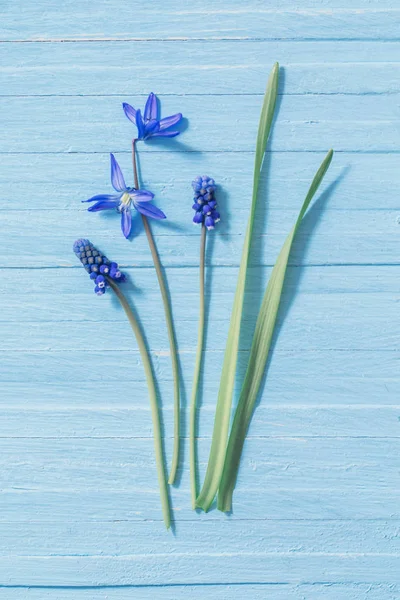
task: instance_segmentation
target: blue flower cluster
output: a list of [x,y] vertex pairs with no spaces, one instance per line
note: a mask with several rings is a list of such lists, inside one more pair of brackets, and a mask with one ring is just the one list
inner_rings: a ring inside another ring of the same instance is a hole
[[108,277],[119,282],[125,281],[126,277],[119,269],[117,263],[109,261],[109,259],[98,251],[88,239],[78,239],[73,246],[73,251],[82,263],[86,271],[90,274],[90,279],[94,280],[95,286],[94,290],[97,295],[103,295],[108,287],[107,278]]
[[215,224],[220,221],[220,215],[217,210],[217,203],[214,196],[216,187],[214,179],[207,176],[197,176],[192,183],[194,191],[194,203],[192,207],[195,212],[193,219],[194,224],[204,224],[208,230],[214,229]]

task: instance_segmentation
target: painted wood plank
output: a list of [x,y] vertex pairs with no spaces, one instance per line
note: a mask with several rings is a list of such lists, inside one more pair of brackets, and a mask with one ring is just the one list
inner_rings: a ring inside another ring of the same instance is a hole
[[[69,381],[72,379],[78,382],[101,380],[107,382],[119,381],[123,372],[125,382],[143,380],[139,354],[135,351],[129,352],[125,351],[105,353],[86,348],[78,349],[75,353],[67,352],[44,353],[37,352],[3,353],[0,365],[0,376],[2,381],[20,383],[32,382],[40,383]],[[276,351],[276,359],[272,361],[269,370],[269,378],[277,386],[276,378],[288,387],[288,382],[309,382],[308,390],[318,389],[318,385],[327,377],[326,384],[331,383],[336,386],[340,381],[346,385],[356,378],[362,381],[366,376],[368,385],[380,384],[381,391],[385,389],[383,385],[397,379],[398,359],[395,351],[340,351]],[[168,355],[164,352],[154,352],[152,356],[156,375],[162,379],[170,379],[170,363]],[[205,355],[204,367],[209,376],[217,376],[218,370],[210,365],[220,363],[222,359],[222,351],[211,351]],[[193,364],[194,353],[183,353],[181,361],[183,369],[190,372]],[[247,352],[239,352],[238,368],[242,371],[247,363]],[[108,368],[104,371],[103,362],[105,360]],[[320,372],[316,383],[312,380]],[[308,364],[305,372],[304,364]],[[345,363],[351,360],[351,365]],[[89,371],[86,364],[90,364]]]
[[[139,357],[128,353],[125,366],[124,354],[106,352],[107,371],[102,367],[103,361],[89,350],[86,354],[86,363],[82,363],[82,355],[16,354],[5,360],[0,436],[38,436],[97,437],[151,435],[151,425],[147,402],[147,393]],[[385,355],[386,363],[394,365],[385,372],[378,353],[330,353],[328,362],[323,354],[310,355],[315,361],[315,369],[309,369],[310,360],[304,362],[289,354],[284,362],[280,353],[272,360],[261,406],[257,409],[251,430],[253,435],[268,436],[302,435],[399,436],[398,399],[399,395],[398,360],[396,353]],[[203,392],[203,404],[200,413],[200,435],[206,435],[211,431],[214,414],[213,404],[218,390],[218,375],[223,353],[206,355],[205,368],[207,376]],[[172,383],[168,358],[156,357],[166,434],[170,437],[172,429]],[[193,354],[181,356],[186,376],[183,381],[187,393],[190,389],[192,360]],[[89,381],[101,381],[101,394],[93,396],[93,384]],[[118,380],[114,384],[107,381],[114,372]],[[245,364],[245,355],[240,356],[241,372]],[[135,394],[131,390],[130,377],[133,377]],[[131,371],[132,364],[137,364],[137,370]],[[90,374],[86,370],[85,364],[90,364]],[[21,379],[27,379],[27,384],[20,384]],[[345,368],[346,360],[349,365],[348,374]],[[64,379],[70,379],[68,385],[63,384]],[[376,365],[376,374],[370,371]],[[181,434],[188,432],[184,426]],[[121,382],[121,371],[125,378]],[[21,370],[21,356],[24,366]]]
[[[131,244],[127,243],[120,230],[120,215],[115,210],[105,214],[92,214],[82,208],[78,211],[55,211],[50,213],[35,211],[0,213],[0,225],[3,232],[2,240],[13,260],[13,267],[79,267],[80,263],[71,250],[75,240],[80,237],[87,237],[96,244],[98,239],[102,241],[98,248],[121,265],[138,266],[152,266],[152,259],[139,214],[135,215]],[[324,200],[328,202],[332,188],[327,188],[328,183],[324,186],[325,192],[309,211],[300,228],[292,249],[289,265],[391,264],[398,265],[399,261],[397,252],[399,227],[398,211],[354,211],[324,215],[322,208]],[[186,215],[178,209],[181,216],[171,225],[168,220],[151,223],[155,240],[164,265],[180,267],[198,265],[200,229],[193,226],[192,220],[193,212],[188,203]],[[286,238],[296,219],[296,211],[270,212],[267,218],[258,218],[252,245],[251,265],[273,265]],[[211,259],[213,265],[236,266],[240,264],[244,235],[244,227],[248,214],[244,210],[236,213],[235,217],[225,216],[225,224],[211,234],[213,247]],[[9,267],[9,258],[3,254],[0,260],[1,267]],[[308,185],[304,185],[300,197],[305,196]],[[82,268],[82,286],[85,283]]]
[[[4,306],[0,316],[0,323],[45,322],[62,321],[86,323],[105,321],[125,323],[125,317],[108,294],[92,305],[92,301],[97,300],[86,285],[88,278],[81,266],[72,269],[54,268],[39,268],[34,270],[35,284],[28,297],[23,298],[23,293],[26,288],[25,269],[7,268],[0,269],[0,276],[3,288],[10,302]],[[350,302],[356,302],[359,294],[361,303],[370,294],[378,306],[380,298],[385,303],[396,297],[399,288],[396,275],[398,266],[382,266],[348,265],[344,268],[340,266],[315,266],[289,267],[286,276],[284,302],[292,298],[294,307],[303,300],[316,296],[322,301],[330,302],[329,295],[335,302],[335,297],[342,294]],[[140,312],[144,322],[149,323],[152,315],[146,315],[145,306],[156,312],[161,307],[159,295],[155,286],[155,276],[152,268],[123,268],[134,284],[133,289],[128,282],[124,289]],[[187,297],[195,304],[198,267],[165,268],[173,303],[179,309],[174,314],[175,319],[186,321],[186,314],[182,310],[183,299]],[[222,267],[208,266],[207,271],[207,299],[213,313],[218,310],[218,301],[225,301],[229,295],[233,299],[238,271],[237,267]],[[249,267],[246,290],[251,297],[246,299],[245,320],[249,320],[254,313],[253,303],[261,298],[271,272],[271,268]],[[217,319],[226,320],[230,315],[220,313]],[[187,280],[191,282],[191,289],[185,289]],[[52,311],[45,309],[51,301]],[[186,311],[191,311],[193,306],[186,306]],[[0,344],[7,344],[7,340],[1,339]],[[71,301],[76,304],[72,312]],[[219,286],[212,285],[216,279]],[[354,318],[363,318],[358,313]],[[210,314],[208,318],[213,319],[214,314]],[[18,335],[17,327],[13,335]],[[96,312],[91,308],[96,305]]]
[[[136,129],[124,116],[121,106],[122,101],[130,101],[133,105],[144,98],[116,96],[96,99],[85,97],[37,97],[33,98],[17,97],[11,102],[6,98],[0,98],[0,113],[2,117],[0,133],[0,152],[115,152],[128,150]],[[398,103],[394,95],[341,96],[339,103],[335,96],[302,95],[286,97],[282,100],[272,138],[272,149],[280,151],[326,151],[331,147],[338,151],[383,152],[397,151],[400,124]],[[162,110],[165,115],[181,112],[190,124],[183,135],[172,144],[167,140],[157,140],[141,145],[147,151],[175,150],[186,153],[194,151],[254,151],[261,99],[258,95],[242,96],[203,96],[161,97]],[[235,135],[227,135],[234,127]]]
[[[4,498],[23,492],[41,494],[62,493],[74,495],[85,492],[90,495],[96,492],[126,495],[138,493],[138,503],[145,500],[146,492],[156,495],[157,487],[153,441],[151,437],[131,438],[99,438],[69,439],[54,437],[52,441],[38,438],[27,439],[17,438],[0,439]],[[238,492],[259,495],[270,491],[272,495],[285,489],[296,490],[305,495],[315,492],[332,490],[345,493],[359,489],[361,494],[370,493],[398,492],[398,454],[400,440],[396,438],[355,438],[293,437],[250,437],[246,443],[246,447]],[[187,463],[181,468],[182,480],[180,488],[173,491],[183,517],[192,514],[190,504],[186,509],[184,505],[189,489],[189,469]],[[207,462],[210,439],[198,438],[199,461],[202,473]],[[254,514],[247,514],[248,519],[272,516],[263,513],[263,507]],[[376,518],[380,517],[380,507],[376,506]],[[337,515],[332,514],[330,518],[341,517],[340,509]],[[183,446],[187,451],[188,443],[186,439]],[[382,470],[382,455],[386,459]],[[375,486],[368,485],[372,480]]]
[[71,557],[20,557],[15,566],[15,557],[4,557],[0,562],[0,579],[11,585],[43,585],[44,581],[53,586],[62,586],[67,577],[71,586],[89,586],[124,585],[162,585],[167,582],[176,585],[205,583],[239,583],[247,578],[251,581],[258,579],[262,583],[268,583],[277,580],[286,583],[308,583],[308,577],[321,578],[325,581],[341,583],[352,583],[356,571],[361,582],[369,583],[392,583],[399,584],[400,556],[396,554],[363,553],[359,554],[322,553],[318,555],[303,553],[257,553],[241,551],[229,554],[223,552],[200,554],[153,554],[130,557],[121,556]]
[[[171,536],[162,529],[159,522],[139,521],[110,522],[106,521],[81,523],[56,521],[50,522],[34,522],[0,523],[2,546],[0,557],[10,555],[16,558],[23,556],[81,556],[112,555],[131,556],[154,553],[155,548],[160,552],[200,554],[206,551],[215,552],[223,548],[226,553],[247,549],[255,552],[305,552],[310,553],[329,552],[354,553],[383,551],[393,553],[399,552],[398,520],[370,520],[366,521],[328,520],[324,522],[316,520],[233,520],[225,519],[218,522],[211,518],[207,520],[197,520],[195,513],[192,520],[176,522],[176,536]],[[194,546],[193,538],[197,540]]]
[[[390,361],[384,352],[364,354],[361,360],[357,359],[358,352],[322,353],[314,357],[318,368],[311,370],[308,363],[306,372],[304,360],[286,360],[284,367],[275,371],[273,359],[269,368],[265,391],[261,401],[260,410],[280,409],[289,412],[297,407],[304,409],[308,408],[331,410],[334,415],[339,408],[345,410],[381,407],[383,412],[390,407],[397,407],[399,402],[400,382],[398,375],[398,357],[391,352]],[[46,411],[49,416],[52,411],[68,409],[72,419],[73,410],[98,409],[127,409],[138,410],[138,398],[144,412],[146,408],[147,389],[139,363],[137,369],[132,369],[133,361],[127,362],[123,380],[100,379],[102,394],[93,394],[93,380],[83,381],[76,378],[79,360],[69,369],[67,382],[59,379],[57,367],[52,378],[48,377],[41,381],[35,381],[31,374],[24,377],[25,381],[16,380],[17,360],[21,361],[21,354],[15,360],[7,380],[3,374],[1,382],[2,398],[1,409],[28,410],[26,417],[29,424],[29,409]],[[220,364],[222,358],[206,358],[207,376],[202,385],[202,397],[205,410],[208,402],[213,402],[218,394],[219,378],[213,373],[214,363]],[[162,378],[158,377],[159,392],[166,412],[170,410],[173,394],[172,382],[169,376],[170,370],[167,364]],[[193,359],[185,363],[186,375],[181,379],[184,401],[190,389]],[[369,373],[375,362],[380,368],[387,362],[391,363],[391,371]],[[344,373],[343,365],[345,359],[355,368],[352,374]],[[36,354],[36,369],[43,363],[43,355]],[[247,362],[241,358],[240,365],[242,373]],[[293,370],[292,375],[284,371],[285,367]],[[375,425],[383,423],[379,417]],[[134,385],[135,397],[131,394]],[[384,353],[384,360],[379,356]],[[390,429],[395,428],[392,422]]]
[[[118,352],[97,353],[89,349],[73,353],[14,353],[2,355],[0,378],[7,408],[12,404],[22,407],[31,401],[35,407],[53,408],[55,401],[61,406],[85,407],[108,406],[113,402],[117,402],[116,407],[131,407],[136,405],[131,391],[133,381],[136,397],[142,399],[147,397],[143,371],[138,353]],[[276,350],[270,363],[265,391],[266,407],[274,403],[278,406],[295,405],[305,406],[368,405],[398,405],[399,378],[398,371],[399,359],[396,352],[364,351],[280,352]],[[203,397],[216,398],[219,382],[218,375],[223,356],[221,352],[210,352],[205,355],[204,370],[207,374]],[[157,379],[166,382],[162,387],[164,403],[169,407],[171,384],[170,359],[162,353],[152,356]],[[194,353],[181,355],[181,366],[186,376],[183,382],[186,395],[189,391]],[[240,352],[239,357],[239,374],[243,375],[247,362],[247,353]],[[93,385],[101,381],[101,394],[93,395]]]
[[398,39],[399,11],[397,5],[393,8],[383,8],[377,3],[371,8],[338,8],[334,11],[329,7],[299,8],[291,2],[289,8],[238,5],[231,6],[197,3],[189,8],[184,1],[173,7],[167,7],[158,1],[148,6],[138,5],[135,9],[117,0],[104,0],[100,2],[88,2],[83,6],[76,0],[72,0],[57,8],[45,1],[31,5],[22,12],[20,2],[9,4],[3,10],[3,23],[0,40],[36,39],[40,40],[53,39],[67,40],[126,39],[166,40],[181,39],[288,39],[292,40],[317,39],[353,39],[357,40]]
[[[235,494],[233,520],[250,518],[255,519],[269,518],[282,519],[316,519],[323,520],[335,518],[352,520],[361,519],[400,519],[398,484],[396,490],[385,488],[377,489],[365,481],[359,487],[355,478],[351,489],[325,488],[320,478],[321,489],[294,488],[289,481],[286,487],[264,489],[260,491],[241,490],[240,485]],[[142,465],[139,470],[148,469],[149,474],[146,489],[133,489],[129,491],[112,491],[95,488],[92,492],[54,489],[50,490],[37,489],[33,491],[26,489],[26,484],[15,490],[2,490],[2,520],[12,523],[27,520],[52,521],[55,517],[66,522],[80,522],[106,520],[157,520],[162,528],[162,518],[158,491],[149,489],[150,474],[156,483],[156,472]],[[181,521],[193,518],[189,489],[174,494],[173,502],[175,519]],[[212,515],[198,515],[199,520],[214,518],[224,520],[225,516],[213,510]],[[132,480],[137,472],[132,471]]]
[[324,584],[230,584],[199,586],[186,585],[178,586],[144,586],[140,587],[122,586],[99,588],[71,588],[65,587],[36,589],[32,587],[12,588],[13,587],[0,588],[0,599],[6,600],[131,600],[133,596],[142,600],[171,600],[171,596],[176,600],[187,599],[188,595],[192,600],[203,600],[210,596],[216,600],[235,600],[240,596],[249,597],[253,600],[263,600],[267,597],[276,600],[320,600],[365,600],[368,594],[374,600],[396,600],[400,592],[399,586],[392,584],[368,584],[362,583],[342,584],[328,583]]
[[[0,204],[0,211],[25,211],[29,205],[29,210],[77,210],[83,206],[79,202],[109,188],[109,153],[24,155],[12,153],[2,155],[2,168],[0,172],[0,193],[3,200]],[[228,225],[242,206],[247,206],[254,159],[252,153],[204,153],[200,152],[186,153],[182,161],[172,152],[166,152],[156,158],[152,153],[142,152],[140,158],[143,185],[155,193],[157,203],[168,213],[170,219],[187,225],[192,197],[191,182],[197,173],[210,173],[219,184],[218,197],[222,212],[230,211],[225,221]],[[394,190],[400,186],[399,157],[395,154],[360,154],[343,152],[335,154],[326,181],[336,181],[335,189],[323,207],[325,215],[335,210],[399,210],[399,204]],[[261,182],[261,198],[265,198],[268,211],[297,210],[301,201],[301,194],[308,185],[317,167],[322,161],[324,153],[313,153],[269,152],[267,156],[269,167],[263,171]],[[116,156],[129,180],[131,169],[131,160],[129,154],[121,153]],[[22,199],[15,197],[14,182],[20,181],[22,172],[24,176],[24,194]],[[181,208],[176,210],[178,202]]]
[[[246,443],[231,519],[375,519],[399,519],[398,462],[398,439],[358,439],[340,438],[332,439],[295,437],[275,439],[249,438]],[[3,479],[1,520],[7,522],[30,520],[41,521],[71,521],[80,522],[106,520],[157,520],[161,526],[161,518],[152,439],[86,439],[82,440],[44,439],[0,440]],[[171,491],[175,518],[180,522],[190,519],[226,521],[226,516],[216,510],[206,516],[203,512],[196,517],[190,507],[189,479],[188,472],[184,470],[179,488]],[[208,455],[209,440],[199,440],[200,462],[203,473]]]
[[[278,349],[295,351],[300,348],[310,350],[396,350],[399,333],[397,325],[398,286],[395,275],[397,267],[352,267],[345,276],[341,267],[309,267],[303,271],[293,268],[289,270],[278,323],[279,331]],[[35,288],[26,299],[26,274],[24,270],[6,269],[1,272],[1,280],[9,301],[1,316],[3,334],[0,343],[0,350],[4,352],[59,352],[74,351],[84,348],[105,352],[130,351],[136,349],[136,345],[124,315],[110,296],[98,300],[92,293],[85,272],[73,268],[68,275],[64,269],[39,269],[35,275]],[[197,302],[198,270],[193,269],[169,269],[167,275],[172,297],[172,308],[180,353],[192,352],[197,334]],[[151,269],[127,270],[136,287],[125,286],[125,290],[134,304],[154,352],[159,353],[168,349],[166,333],[154,316],[162,314],[161,299]],[[207,350],[224,350],[230,311],[233,300],[237,270],[211,267],[208,273],[209,284],[219,280],[218,288],[209,289],[208,307],[209,325],[206,340]],[[270,269],[260,272],[254,267],[249,274],[240,348],[248,351],[260,301]],[[101,322],[102,336],[95,335]]]
[[[0,438],[103,438],[116,437],[121,438],[150,437],[153,430],[146,391],[140,396],[136,391],[129,408],[114,406],[113,398],[109,398],[109,408],[68,408],[68,396],[64,398],[61,406],[54,403],[52,407],[45,407],[30,393],[28,404],[23,408],[3,407],[3,403],[11,403],[8,393],[0,407],[1,426],[0,431]],[[288,437],[295,436],[314,437],[400,437],[400,406],[394,405],[367,406],[363,404],[351,406],[343,405],[326,407],[322,404],[307,406],[277,405],[277,401],[266,393],[252,420],[251,435],[258,437]],[[215,414],[215,395],[211,398],[206,398],[199,413],[198,435],[205,438],[211,438]],[[164,401],[163,409],[164,437],[173,438],[173,398],[172,390],[169,394],[161,396]],[[181,436],[188,436],[188,410],[185,406],[181,411],[182,419]],[[127,387],[122,404],[127,404],[131,396]]]
[[[309,294],[305,296],[297,295],[294,302],[287,289],[278,321],[279,332],[278,349],[295,351],[299,349],[316,350],[396,350],[400,332],[398,321],[398,295],[368,294]],[[97,299],[86,298],[87,310],[97,310],[91,322],[81,321],[78,314],[73,321],[68,320],[68,310],[73,311],[72,301],[67,307],[65,301],[59,304],[56,296],[48,294],[48,301],[55,306],[47,322],[26,321],[29,317],[36,318],[36,306],[33,297],[30,301],[30,313],[25,315],[25,320],[16,327],[14,306],[13,321],[2,324],[2,337],[0,341],[0,351],[15,352],[56,352],[75,351],[78,346],[103,352],[128,351],[136,349],[136,343],[124,317],[119,310],[114,313],[109,303],[98,313],[95,303]],[[197,338],[197,300],[195,292],[185,298],[182,293],[174,293],[175,328],[180,352],[192,352]],[[156,288],[152,294],[143,294],[139,302],[135,302],[147,337],[151,343],[152,351],[168,351],[167,333],[162,326],[160,301]],[[229,326],[229,316],[233,300],[233,294],[213,294],[210,304],[206,345],[207,350],[224,350]],[[258,310],[258,304],[255,295],[249,297],[245,309],[245,320],[242,324],[241,350],[249,350]],[[189,285],[196,287],[196,278],[188,279]],[[56,313],[67,320],[57,323]],[[78,294],[84,303],[84,294]],[[96,335],[100,326],[101,336]],[[185,302],[191,305],[185,310]],[[48,316],[42,309],[41,315]],[[155,321],[154,314],[160,316]]]
[[[203,43],[195,42],[177,42],[169,45],[167,53],[163,42],[86,43],[78,42],[71,44],[49,43],[16,43],[0,45],[0,92],[1,96],[20,95],[24,96],[85,95],[120,95],[135,96],[143,105],[146,90],[154,90],[157,94],[178,96],[185,94],[213,95],[218,94],[263,94],[268,66],[271,61],[278,60],[281,66],[280,94],[378,94],[399,92],[400,51],[398,43],[366,42],[325,42],[250,42],[239,44],[233,41]],[[208,84],[199,87],[199,77]]]

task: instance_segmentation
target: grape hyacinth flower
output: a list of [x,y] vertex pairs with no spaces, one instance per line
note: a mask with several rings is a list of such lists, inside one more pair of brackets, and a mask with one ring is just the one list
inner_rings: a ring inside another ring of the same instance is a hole
[[214,229],[216,223],[220,222],[220,215],[217,209],[217,203],[214,196],[215,190],[216,188],[214,179],[207,176],[199,176],[191,183],[194,190],[194,203],[192,207],[195,212],[193,219],[194,224],[204,224],[207,229],[210,230]]
[[171,523],[171,513],[164,462],[159,409],[156,388],[151,361],[141,329],[135,315],[126,298],[117,284],[125,280],[125,276],[120,271],[117,263],[109,261],[88,239],[78,239],[73,246],[73,250],[95,283],[95,292],[99,295],[103,295],[106,288],[110,287],[118,299],[128,319],[137,341],[146,377],[152,414],[156,460],[157,469],[163,515],[165,524],[168,530]]
[[194,203],[192,207],[195,212],[193,223],[201,225],[200,262],[199,296],[198,319],[198,339],[192,389],[190,408],[190,423],[189,434],[190,456],[190,470],[192,505],[193,509],[196,509],[197,489],[197,476],[196,469],[197,459],[196,436],[196,422],[198,387],[202,360],[204,340],[205,308],[205,258],[206,236],[207,230],[212,230],[220,219],[220,215],[217,209],[217,203],[215,199],[215,193],[216,185],[214,179],[207,176],[197,176],[192,183],[194,191]]
[[141,214],[154,219],[165,219],[166,215],[158,208],[149,202],[155,197],[152,192],[131,187],[127,187],[123,174],[119,165],[113,154],[110,154],[111,162],[111,183],[118,194],[102,194],[94,196],[82,202],[95,202],[95,204],[88,208],[88,212],[96,212],[109,209],[116,210],[121,213],[121,227],[123,235],[128,238],[131,232],[132,226],[132,207]]
[[155,93],[150,93],[146,102],[144,112],[142,117],[140,109],[136,110],[128,103],[123,103],[123,109],[128,119],[137,126],[138,134],[137,140],[146,140],[152,137],[176,137],[181,132],[169,129],[179,123],[182,119],[182,114],[178,113],[159,120],[158,109],[158,102]]
[[73,248],[76,255],[80,260],[90,277],[94,282],[95,286],[94,290],[97,295],[103,295],[109,286],[106,276],[117,282],[124,282],[126,279],[125,275],[120,271],[117,263],[109,261],[109,259],[98,251],[88,239],[79,239],[74,243]]

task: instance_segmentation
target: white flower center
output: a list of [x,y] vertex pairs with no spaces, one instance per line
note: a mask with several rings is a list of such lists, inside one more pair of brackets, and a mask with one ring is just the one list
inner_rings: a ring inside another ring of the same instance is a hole
[[126,192],[124,192],[120,199],[122,204],[126,207],[128,207],[131,203],[131,199],[130,195]]

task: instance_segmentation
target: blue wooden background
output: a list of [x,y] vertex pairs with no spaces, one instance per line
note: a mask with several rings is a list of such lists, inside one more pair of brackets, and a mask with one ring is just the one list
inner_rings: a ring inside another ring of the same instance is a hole
[[[400,5],[394,0],[279,0],[213,0],[130,2],[119,0],[1,0],[0,89],[1,217],[0,600],[104,600],[153,599],[392,600],[400,597],[399,378]],[[193,365],[197,310],[198,230],[191,226],[191,180],[197,173],[210,173],[221,185],[219,196],[223,220],[209,247],[209,315],[199,443],[202,472],[207,461],[219,375],[250,199],[254,147],[259,112],[269,69],[277,59],[282,65],[278,117],[265,170],[254,242],[239,363],[243,374],[256,313],[268,275],[317,167],[330,146],[337,151],[320,196],[303,224],[291,260],[277,338],[261,403],[251,426],[231,516],[191,512],[185,425],[185,459],[179,488],[173,491],[176,534],[166,533],[161,518],[152,443],[151,420],[140,358],[123,314],[111,295],[97,299],[70,249],[75,238],[86,235],[127,268],[135,287],[129,287],[147,334],[162,396],[167,451],[172,449],[172,387],[170,361],[160,299],[145,237],[139,226],[130,244],[121,237],[117,215],[89,215],[80,200],[109,189],[109,151],[115,152],[125,171],[130,173],[132,128],[122,112],[121,101],[141,106],[150,90],[160,95],[164,115],[182,111],[189,121],[185,133],[172,143],[141,146],[141,175],[170,220],[153,226],[170,287],[183,373],[185,418]]]

